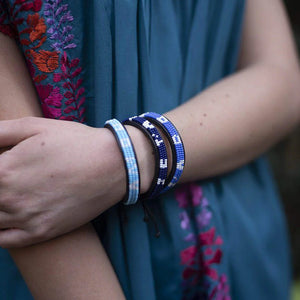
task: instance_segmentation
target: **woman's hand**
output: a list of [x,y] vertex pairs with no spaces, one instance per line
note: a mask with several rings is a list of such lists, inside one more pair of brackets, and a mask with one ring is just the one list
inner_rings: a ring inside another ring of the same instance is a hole
[[[34,299],[121,299],[125,299],[116,275],[94,229],[88,224],[78,229],[48,242],[38,244],[31,247],[9,249],[9,252],[21,273]],[[16,119],[28,116],[42,117],[42,113],[39,102],[23,57],[15,41],[5,36],[0,34],[0,120],[7,120]],[[2,147],[3,143],[10,144],[8,137],[12,137],[7,131],[16,131],[12,134],[16,135],[18,130],[21,140],[24,135],[23,127],[29,130],[28,121],[22,120],[24,127],[19,120],[7,123],[0,121],[0,130],[1,134],[0,143],[0,153],[10,149],[13,143],[8,147]],[[59,222],[55,231],[60,233],[59,226],[65,225],[66,218],[63,222]],[[60,121],[59,134],[67,123]],[[0,168],[1,178],[5,178],[3,164]],[[47,172],[43,171],[40,175],[44,175],[47,182]],[[37,238],[30,238],[30,233],[27,238],[37,242]],[[10,214],[11,220],[19,216]],[[89,155],[88,146],[84,154]],[[71,148],[68,143],[64,143],[67,148]],[[4,156],[0,156],[0,160],[4,161]],[[97,204],[102,199],[95,199]],[[4,225],[3,221],[0,216],[0,222]],[[0,208],[0,215],[4,216]],[[19,140],[15,135],[14,140]],[[56,149],[57,152],[63,149]],[[81,221],[77,216],[76,220]],[[41,223],[36,226],[43,226]],[[39,131],[38,126],[35,130]],[[102,134],[101,130],[97,133]]]
[[122,200],[126,192],[126,175],[121,154],[114,137],[108,129],[100,129],[73,122],[46,119],[34,117],[30,117],[9,121],[0,121],[0,148],[12,145],[17,145],[0,155],[0,230],[0,246],[5,248],[23,246],[47,240],[72,230],[88,222],[113,205]]
[[[77,228],[87,223],[112,206],[122,200],[126,193],[126,174],[122,156],[114,136],[107,128],[93,128],[79,123],[33,117],[6,121],[0,121],[0,148],[16,145],[0,155],[0,230],[0,246],[7,248],[25,246],[48,240]],[[132,139],[137,155],[141,177],[141,193],[145,192],[149,187],[154,174],[154,159],[150,142],[139,130],[130,126],[126,127]]]

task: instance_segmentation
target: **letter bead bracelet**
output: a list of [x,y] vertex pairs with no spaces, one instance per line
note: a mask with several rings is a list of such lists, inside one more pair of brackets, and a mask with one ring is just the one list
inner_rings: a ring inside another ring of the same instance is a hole
[[141,195],[141,199],[153,198],[159,194],[163,190],[167,176],[168,166],[168,162],[166,146],[165,147],[164,141],[159,132],[154,125],[147,120],[139,116],[135,116],[124,121],[123,124],[131,125],[138,128],[149,138],[152,143],[155,153],[156,162],[155,163],[156,167],[155,168],[155,174],[151,185],[149,191],[145,194]]
[[[175,186],[182,174],[185,163],[185,152],[181,137],[173,124],[165,117],[153,112],[147,112],[147,113],[127,119],[121,123],[115,119],[106,121],[105,127],[111,130],[116,139],[122,154],[126,170],[127,182],[127,191],[126,196],[123,202],[126,205],[135,204],[139,199],[143,200],[153,198]],[[134,148],[129,136],[123,124],[134,126],[143,132],[149,139],[152,145],[155,156],[155,173],[149,190],[140,196],[140,180],[138,164]],[[172,155],[172,166],[169,176],[167,176],[168,170],[168,154],[166,148],[165,142],[158,129],[165,135],[171,149]]]
[[162,129],[168,139],[172,151],[172,155],[173,161],[170,175],[167,180],[166,185],[163,191],[164,192],[174,186],[178,181],[183,171],[185,162],[185,155],[184,146],[182,142],[181,138],[177,130],[173,124],[166,117],[156,113],[152,112],[148,112],[141,115],[141,116],[150,121],[157,126]]

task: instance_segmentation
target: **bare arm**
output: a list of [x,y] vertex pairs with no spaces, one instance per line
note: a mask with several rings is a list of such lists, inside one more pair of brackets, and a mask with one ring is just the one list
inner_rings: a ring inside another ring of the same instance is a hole
[[250,161],[267,150],[295,127],[300,121],[300,72],[295,49],[285,13],[280,0],[250,0],[247,7],[240,59],[240,70],[236,73],[215,84],[183,105],[166,114],[174,122],[181,133],[184,142],[187,155],[187,162],[181,182],[199,179],[221,174],[234,169]]
[[[248,1],[240,62],[240,71],[218,82],[183,105],[167,113],[181,133],[185,146],[187,157],[187,163],[181,182],[195,180],[221,174],[247,163],[264,152],[290,131],[300,122],[300,104],[299,67],[288,24],[280,0],[252,0]],[[52,215],[48,224],[43,223],[43,210],[39,209],[39,198],[34,193],[14,207],[13,203],[1,202],[15,211],[7,217],[8,222],[19,224],[9,231],[0,233],[0,245],[11,247],[31,244],[69,231],[92,219],[94,212],[98,214],[122,199],[125,192],[126,179],[123,162],[118,155],[118,149],[107,129],[82,129],[82,124],[80,137],[85,137],[85,132],[97,132],[95,147],[101,146],[101,165],[93,162],[99,159],[98,152],[93,154],[89,153],[88,167],[80,164],[80,159],[73,160],[75,169],[85,175],[93,173],[91,178],[102,178],[100,188],[98,180],[83,181],[97,195],[101,194],[101,201],[88,196],[84,199],[73,194],[69,199],[54,197],[44,198],[50,207],[59,207],[59,213]],[[25,138],[28,143],[18,144],[10,154],[2,158],[2,180],[8,184],[7,190],[12,194],[16,187],[32,190],[32,180],[28,181],[25,177],[20,180],[21,175],[34,169],[31,174],[38,180],[42,180],[40,171],[56,163],[62,166],[58,171],[59,176],[65,175],[64,156],[49,146],[47,160],[42,159],[41,150],[33,153],[37,140],[40,144],[45,138],[50,145],[59,138],[63,147],[66,137],[80,155],[81,151],[80,145],[69,137],[67,125],[39,118],[16,121],[2,121],[0,134],[2,145],[8,145],[4,141],[13,135],[17,142]],[[142,180],[142,192],[146,191],[153,173],[152,148],[145,143],[140,146],[141,137],[135,132],[130,132],[138,157]],[[37,224],[41,224],[42,233],[34,231],[30,208],[32,197],[37,197],[34,204],[37,211],[35,218]],[[15,176],[11,175],[9,179],[5,178],[5,168],[18,158],[19,163],[15,168]],[[81,183],[74,179],[75,185],[70,189],[59,181],[55,181],[55,185],[69,194]],[[25,167],[26,158],[23,151],[29,153],[29,162],[38,155],[40,160]],[[72,218],[69,207],[73,208],[78,215],[78,219]],[[107,172],[111,174],[109,180],[105,180]],[[45,126],[47,126],[47,136],[43,135]],[[62,222],[58,222],[61,215],[65,216]],[[34,140],[30,137],[38,130]],[[60,129],[60,135],[55,134]],[[45,202],[41,204],[44,209]],[[53,227],[57,230],[54,234]]]
[[[26,281],[35,299],[41,299],[45,300],[50,299],[125,299],[115,274],[103,248],[94,230],[91,225],[87,225],[75,231],[51,241],[25,248],[17,249],[11,249],[10,253],[18,266]],[[17,48],[16,43],[11,39],[1,34],[0,36],[0,119],[12,119],[27,116],[42,116],[36,94],[23,59]]]
[[27,284],[35,299],[50,300],[56,299],[69,300],[83,300],[87,299],[104,300],[110,299],[117,300],[125,299],[119,283],[110,263],[108,258],[91,225],[87,225],[79,229],[56,239],[40,244],[21,249],[13,249],[10,252],[24,277]]

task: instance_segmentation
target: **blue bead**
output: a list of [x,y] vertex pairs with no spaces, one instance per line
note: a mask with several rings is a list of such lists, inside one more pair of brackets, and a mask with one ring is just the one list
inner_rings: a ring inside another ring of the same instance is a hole
[[144,128],[152,138],[157,149],[159,154],[158,157],[159,161],[155,162],[158,164],[158,170],[156,178],[154,180],[156,181],[152,185],[149,192],[150,195],[146,198],[153,198],[159,194],[163,189],[166,181],[168,169],[167,160],[168,162],[167,153],[166,147],[164,141],[159,132],[153,124],[148,120],[138,116],[136,116],[122,122],[130,125],[130,122],[134,122],[138,124]]
[[116,138],[121,150],[123,157],[126,169],[127,175],[127,199],[123,200],[125,205],[135,204],[139,197],[140,188],[140,184],[139,171],[136,157],[134,149],[129,136],[127,132],[122,123],[115,119],[107,120],[104,126],[112,130]]
[[157,113],[153,112],[148,112],[141,115],[140,116],[152,122],[156,125],[160,126],[164,131],[166,133],[172,149],[173,159],[173,165],[171,173],[172,177],[168,183],[167,181],[167,185],[162,192],[165,192],[176,184],[182,174],[185,163],[185,153],[183,144],[180,136],[177,130],[173,124],[165,117]]

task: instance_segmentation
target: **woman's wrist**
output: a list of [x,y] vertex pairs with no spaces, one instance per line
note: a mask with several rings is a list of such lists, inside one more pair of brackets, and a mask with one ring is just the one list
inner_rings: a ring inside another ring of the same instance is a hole
[[[155,166],[155,159],[152,145],[146,136],[138,129],[134,127],[129,125],[124,125],[129,135],[136,153],[138,164],[140,176],[140,194],[145,193],[150,187],[154,176]],[[108,157],[112,164],[112,172],[117,180],[115,181],[120,194],[119,201],[112,203],[112,206],[118,202],[123,200],[126,194],[126,190],[128,182],[126,176],[126,170],[123,159],[122,154],[118,145],[115,137],[109,129],[107,129],[107,141],[111,150]]]
[[[110,130],[106,128],[101,128],[101,134],[100,132],[96,135],[101,139],[96,143],[99,145],[99,149],[97,151],[97,155],[104,155],[104,162],[108,163],[109,169],[106,176],[111,178],[110,182],[112,185],[110,188],[111,191],[109,193],[113,194],[111,206],[112,206],[123,200],[126,195],[127,182],[126,171],[122,154],[118,145],[116,138]],[[95,164],[96,168],[98,169],[96,177],[100,180],[103,175],[103,165]],[[107,145],[103,148],[103,142]],[[95,130],[99,130],[99,128],[95,128]],[[104,169],[108,169],[105,165]]]
[[[142,131],[135,127],[130,125],[124,125],[129,135],[135,150],[137,160],[139,169],[140,177],[140,194],[146,193],[149,189],[153,180],[155,172],[155,164],[156,164],[153,146],[150,141],[145,135]],[[126,194],[127,183],[126,176],[126,170],[120,149],[114,136],[109,130],[107,130],[110,137],[111,148],[114,159],[112,168],[118,172],[119,183],[122,187],[122,193],[120,197],[119,201],[123,200]],[[168,141],[161,129],[157,128],[164,140],[167,149],[168,157],[168,176],[171,169],[172,162],[172,158],[171,149]]]
[[127,130],[133,144],[136,154],[139,168],[140,178],[140,193],[142,194],[148,191],[151,185],[154,176],[155,168],[155,158],[153,148],[149,140],[140,130],[135,127],[129,125],[125,125],[126,130]]
[[[142,131],[135,127],[129,125],[125,125],[125,127],[128,132],[130,136],[135,149],[139,166],[140,173],[141,187],[140,193],[142,194],[146,193],[149,189],[151,185],[154,176],[155,170],[155,163],[156,165],[154,151],[152,144]],[[168,160],[168,176],[170,172],[172,164],[172,153],[170,145],[165,135],[162,130],[157,127],[157,129],[161,135],[164,141],[167,150]]]

